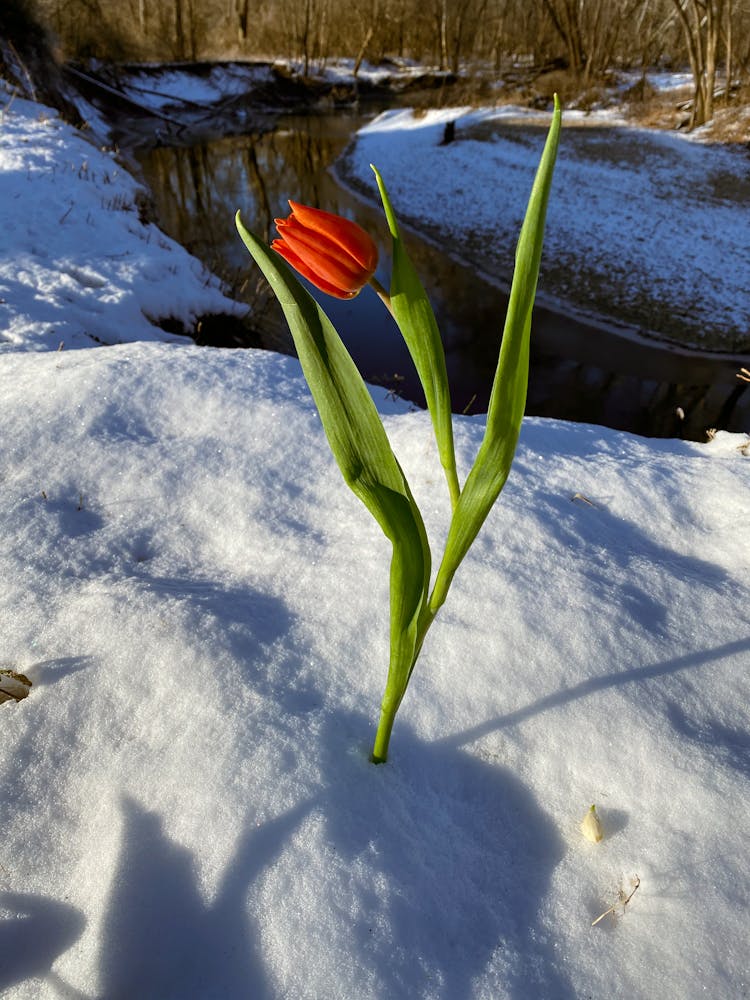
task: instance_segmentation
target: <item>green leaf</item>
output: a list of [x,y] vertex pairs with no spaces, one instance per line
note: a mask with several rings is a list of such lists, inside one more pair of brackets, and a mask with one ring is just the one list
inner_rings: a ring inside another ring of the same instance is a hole
[[453,507],[458,502],[459,490],[455,459],[450,396],[443,345],[432,307],[400,235],[398,224],[383,180],[378,170],[370,165],[375,174],[392,238],[392,272],[390,296],[393,313],[414,363],[421,382],[432,421],[441,463],[445,471]]
[[393,547],[390,584],[391,600],[391,654],[384,706],[394,715],[404,694],[415,655],[420,617],[427,600],[432,559],[423,522],[403,472],[393,452],[371,396],[359,372],[330,320],[282,259],[244,227],[238,211],[235,224],[244,243],[269,282],[285,314],[303,370],[333,454],[347,484],[374,516]]
[[499,359],[488,409],[486,431],[474,464],[462,492],[449,529],[445,553],[438,572],[430,603],[432,614],[444,601],[454,574],[477,534],[507,479],[517,444],[526,402],[532,310],[538,278],[547,205],[560,136],[561,114],[559,100],[555,95],[555,107],[550,128],[532,189],[517,248],[515,266]]

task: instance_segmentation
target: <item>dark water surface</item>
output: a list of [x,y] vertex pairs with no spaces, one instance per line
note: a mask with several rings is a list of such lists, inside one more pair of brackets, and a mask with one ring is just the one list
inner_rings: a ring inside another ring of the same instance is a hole
[[[273,218],[287,214],[289,197],[356,219],[377,238],[382,252],[378,278],[388,287],[390,245],[380,211],[360,201],[336,182],[329,169],[363,119],[345,111],[327,115],[284,116],[275,130],[259,136],[232,136],[190,146],[141,149],[136,153],[155,202],[160,226],[218,273],[237,281],[247,302],[253,302],[259,336],[247,342],[293,355],[293,345],[277,306],[272,300],[234,229],[234,213],[239,207],[246,225],[260,235],[274,237]],[[656,343],[632,340],[590,322],[576,320],[546,308],[536,308],[532,337],[531,366],[527,413],[605,425],[650,436],[704,439],[708,428],[750,431],[750,387],[736,378],[739,363],[748,364],[748,359],[717,358]],[[415,236],[408,241],[410,252],[435,308],[444,341],[454,412],[485,412],[496,364],[506,302],[504,293]],[[395,325],[369,287],[350,303],[319,296],[367,381],[388,386],[421,406],[425,402],[413,366]]]

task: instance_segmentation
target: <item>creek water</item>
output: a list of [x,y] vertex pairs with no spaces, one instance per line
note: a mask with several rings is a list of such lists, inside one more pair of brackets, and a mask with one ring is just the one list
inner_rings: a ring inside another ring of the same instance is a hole
[[[340,111],[328,114],[285,115],[272,130],[262,134],[212,138],[190,145],[141,147],[135,153],[153,197],[159,225],[220,275],[229,279],[253,307],[253,331],[246,339],[236,333],[212,341],[222,346],[253,346],[294,354],[293,344],[280,313],[236,234],[233,215],[239,207],[246,225],[260,235],[273,238],[273,217],[288,215],[289,198],[357,219],[380,243],[381,265],[378,277],[387,287],[390,247],[380,209],[363,202],[336,180],[330,169],[363,119],[356,114]],[[708,428],[742,431],[750,429],[750,387],[736,378],[738,359],[717,357],[623,336],[606,325],[577,319],[553,309],[537,307],[534,318],[527,413],[603,425],[648,436],[705,439]],[[433,304],[444,341],[454,412],[485,412],[496,364],[507,298],[503,292],[419,237],[408,237],[408,248]],[[390,316],[369,288],[346,303],[326,298],[323,304],[368,382],[384,385],[420,406],[425,403],[411,360]]]

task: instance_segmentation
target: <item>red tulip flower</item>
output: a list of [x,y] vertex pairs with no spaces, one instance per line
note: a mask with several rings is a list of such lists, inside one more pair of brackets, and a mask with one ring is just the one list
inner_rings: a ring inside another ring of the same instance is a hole
[[294,202],[290,200],[291,213],[287,219],[274,219],[280,238],[273,241],[272,246],[292,267],[319,289],[327,294],[342,299],[353,298],[373,277],[378,261],[378,249],[372,238],[357,224],[340,216]]
[[[348,486],[373,515],[392,545],[390,580],[390,652],[386,684],[371,760],[385,763],[394,720],[412,675],[427,632],[446,598],[455,574],[502,489],[508,476],[521,427],[528,382],[528,363],[532,310],[539,272],[546,210],[561,127],[560,102],[555,94],[555,109],[519,238],[503,338],[481,445],[464,485],[459,482],[454,445],[452,413],[444,348],[432,307],[400,237],[398,223],[380,173],[373,167],[391,236],[393,252],[391,282],[393,302],[374,276],[378,255],[375,243],[358,225],[336,215],[290,201],[291,216],[275,220],[279,235],[271,247],[244,226],[238,210],[235,221],[241,238],[275,292],[287,319],[301,365],[334,457]],[[340,336],[315,301],[303,291],[286,263],[327,294],[349,300],[368,282],[390,311],[413,360],[431,418],[439,460],[446,477],[452,512],[444,551],[433,580],[433,557],[423,518],[390,443],[373,397]]]

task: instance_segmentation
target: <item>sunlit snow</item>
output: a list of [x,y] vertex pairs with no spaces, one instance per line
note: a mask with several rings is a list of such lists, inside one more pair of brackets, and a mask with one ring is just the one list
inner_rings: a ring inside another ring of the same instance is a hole
[[[4,111],[0,133],[0,361],[3,625],[0,668],[25,673],[33,685],[26,700],[1,704],[0,994],[10,1000],[243,998],[521,1000],[740,998],[748,991],[750,604],[750,460],[746,435],[719,433],[708,444],[646,439],[593,426],[527,418],[509,483],[458,575],[427,642],[395,727],[388,765],[367,762],[387,667],[388,544],[340,479],[296,360],[264,352],[209,350],[164,335],[154,320],[240,310],[188,253],[138,218],[136,184],[121,167],[45,110],[17,99]],[[438,552],[451,513],[427,415],[372,390]],[[406,160],[400,138],[384,167],[396,205],[410,205],[418,175],[443,149]],[[464,478],[483,435],[483,417],[455,418],[459,468]],[[529,151],[503,190],[509,199],[529,185],[537,151]],[[604,826],[602,843],[587,841],[578,826],[593,802]],[[743,309],[739,285],[723,278],[728,312]],[[556,247],[564,222],[552,208],[548,240]],[[487,203],[467,188],[464,204]],[[367,132],[356,149],[369,156]]]
[[[688,141],[681,135],[628,127],[615,109],[598,112],[565,111],[561,149],[550,202],[540,294],[578,313],[615,315],[638,332],[661,332],[678,343],[729,350],[750,349],[750,298],[747,293],[747,276],[750,272],[750,209],[746,153]],[[408,109],[388,110],[360,131],[341,168],[342,175],[375,198],[377,194],[370,164],[377,165],[405,219],[422,228],[436,228],[454,254],[509,282],[512,257],[507,250],[515,244],[549,117],[511,106],[493,109],[447,108],[416,113]],[[441,142],[448,122],[453,129],[454,141]]]

